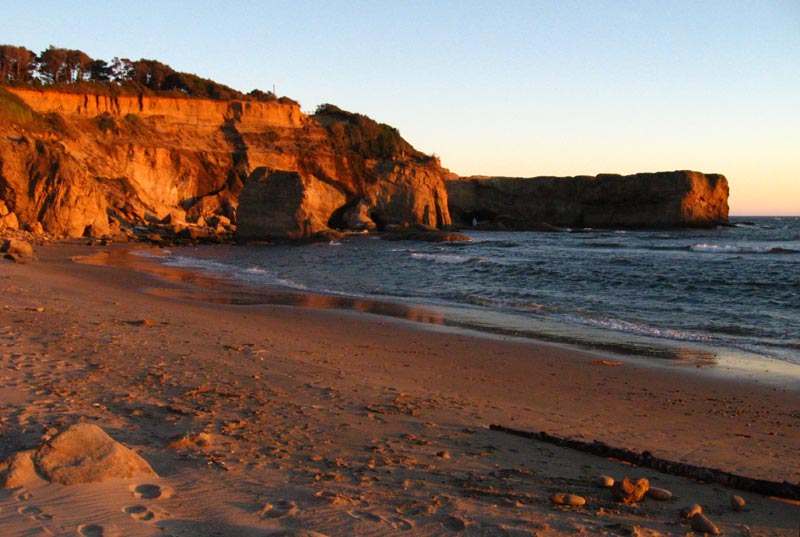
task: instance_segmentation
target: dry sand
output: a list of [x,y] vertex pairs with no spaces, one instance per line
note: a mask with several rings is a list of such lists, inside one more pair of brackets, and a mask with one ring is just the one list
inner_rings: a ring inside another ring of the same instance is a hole
[[[28,264],[0,263],[0,435],[0,457],[41,444],[41,438],[78,421],[92,422],[141,455],[159,475],[67,486],[36,480],[0,493],[0,535],[83,535],[158,536],[367,535],[686,535],[693,531],[679,516],[680,508],[697,502],[726,535],[799,535],[800,504],[724,488],[489,430],[491,423],[653,452],[657,456],[771,480],[800,482],[800,384],[795,377],[777,381],[752,373],[733,375],[718,366],[701,367],[674,362],[656,364],[592,354],[567,348],[450,331],[363,313],[270,306],[236,306],[181,300],[141,292],[155,283],[150,275],[117,268],[73,263],[70,256],[91,254],[96,249],[75,244],[38,248],[39,261]],[[673,500],[620,504],[594,482],[601,476],[645,478],[675,494]],[[579,494],[588,500],[584,507],[555,507],[549,499],[557,492]],[[738,494],[748,502],[741,513],[729,508],[729,495]],[[602,359],[622,361],[622,365],[602,365]]]

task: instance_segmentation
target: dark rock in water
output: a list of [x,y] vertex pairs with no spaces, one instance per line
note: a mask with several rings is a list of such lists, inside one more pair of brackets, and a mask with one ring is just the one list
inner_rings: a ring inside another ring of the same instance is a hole
[[475,222],[480,226],[502,220],[506,228],[521,230],[538,230],[544,221],[552,226],[587,228],[620,228],[712,227],[728,221],[728,184],[725,176],[691,171],[647,173],[626,176],[606,174],[596,176],[515,178],[504,177],[465,179],[447,181],[449,212],[455,224],[468,226]]
[[470,237],[459,233],[444,231],[408,231],[406,232],[395,232],[387,233],[381,236],[382,239],[392,241],[411,241],[434,242],[468,242],[472,240]]

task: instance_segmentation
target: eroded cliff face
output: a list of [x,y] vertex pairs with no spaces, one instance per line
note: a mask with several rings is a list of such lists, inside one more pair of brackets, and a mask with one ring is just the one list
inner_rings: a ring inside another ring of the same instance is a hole
[[468,226],[474,223],[489,227],[500,227],[516,230],[546,229],[551,226],[606,228],[641,228],[706,227],[715,226],[728,221],[728,184],[725,176],[691,171],[645,173],[626,176],[606,174],[597,176],[514,178],[489,178],[452,180],[447,182],[449,209],[455,223]]
[[[305,230],[337,225],[346,228],[346,221],[338,217],[350,207],[359,203],[383,222],[445,226],[449,221],[444,180],[448,173],[432,160],[419,155],[389,154],[379,158],[364,158],[334,139],[332,127],[302,113],[297,103],[283,102],[218,101],[144,96],[109,96],[64,93],[14,88],[0,88],[0,199],[5,205],[2,221],[32,228],[39,222],[46,232],[59,236],[106,235],[124,227],[151,224],[169,218],[169,222],[203,222],[222,214],[235,224],[239,215],[239,197],[246,180],[258,169],[299,174],[301,195],[275,193],[285,204],[270,202],[257,206],[248,205],[247,210],[285,223],[283,237],[305,238]],[[300,222],[303,200],[317,198],[325,188],[324,198],[337,201],[315,207],[311,229]]]

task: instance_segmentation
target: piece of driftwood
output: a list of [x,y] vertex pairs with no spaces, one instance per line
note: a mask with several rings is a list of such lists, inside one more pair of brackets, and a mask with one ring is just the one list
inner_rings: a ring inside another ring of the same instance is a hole
[[800,484],[759,479],[734,474],[722,470],[672,461],[653,456],[649,451],[639,452],[623,448],[614,447],[599,441],[587,442],[557,436],[544,432],[529,432],[494,424],[488,427],[492,430],[525,438],[537,440],[605,457],[617,459],[639,466],[651,468],[663,473],[691,478],[706,482],[714,482],[735,489],[800,501]]

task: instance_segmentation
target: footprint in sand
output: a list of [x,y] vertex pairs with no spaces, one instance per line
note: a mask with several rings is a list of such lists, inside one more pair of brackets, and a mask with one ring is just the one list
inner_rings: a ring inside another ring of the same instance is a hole
[[389,522],[393,528],[398,530],[405,531],[412,529],[413,525],[408,521],[399,517],[393,517],[389,519]]
[[480,536],[491,537],[510,537],[511,534],[505,528],[500,526],[489,525],[487,526],[481,526],[480,531]]
[[295,502],[287,500],[278,500],[273,503],[267,503],[260,512],[261,519],[270,518],[281,518],[293,516],[299,511],[295,503]]
[[52,520],[53,516],[44,512],[39,508],[35,506],[26,506],[18,509],[19,513],[28,517],[34,520],[41,521],[47,521]]
[[137,520],[144,521],[151,521],[155,518],[155,514],[144,505],[136,505],[132,506],[126,507],[122,510],[133,518]]
[[449,516],[441,522],[442,526],[449,531],[458,532],[464,531],[466,527],[465,521],[457,517],[453,516]]
[[168,487],[163,487],[156,484],[143,484],[131,486],[131,490],[136,498],[141,500],[164,499],[170,498],[174,494],[174,490]]
[[87,525],[82,525],[78,527],[78,532],[80,536],[85,537],[103,537],[105,534],[103,526],[95,524],[91,524]]
[[354,511],[346,513],[356,519],[377,523],[386,522],[383,518],[375,514],[364,511]]

